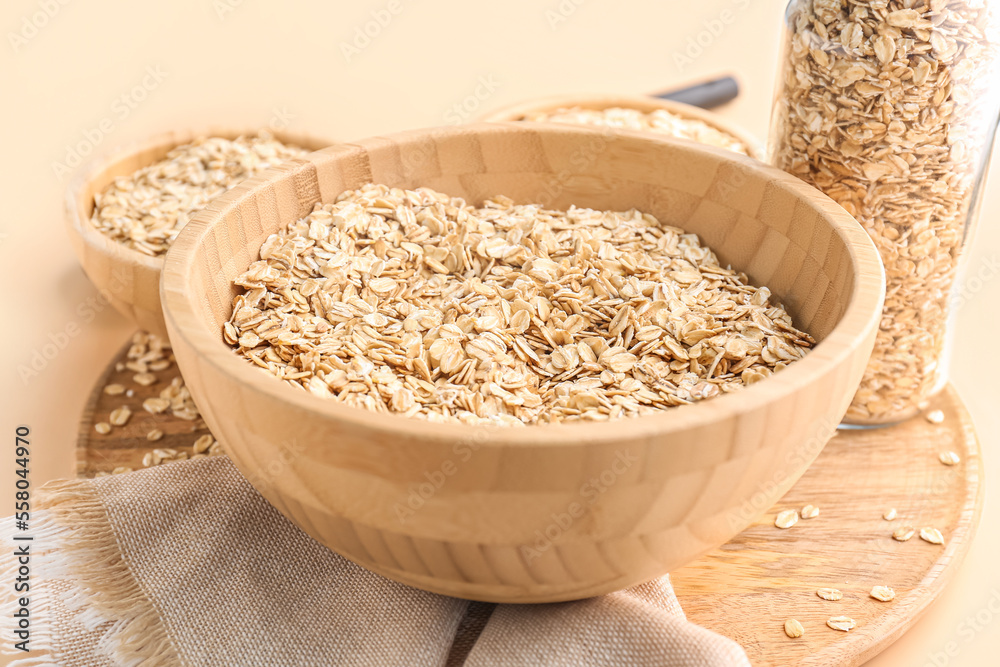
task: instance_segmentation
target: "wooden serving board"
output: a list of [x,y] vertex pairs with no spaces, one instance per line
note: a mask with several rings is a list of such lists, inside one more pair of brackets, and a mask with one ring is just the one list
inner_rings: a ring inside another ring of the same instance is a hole
[[[929,409],[942,409],[945,421],[935,425],[920,417],[887,429],[840,431],[782,501],[732,541],[670,575],[688,619],[741,643],[755,667],[776,666],[862,665],[902,635],[943,589],[965,556],[978,523],[983,500],[982,467],[977,439],[970,418],[956,392],[950,387],[936,397]],[[190,453],[195,438],[208,432],[202,421],[186,421],[167,414],[153,415],[142,410],[142,400],[157,395],[179,373],[175,365],[157,374],[158,383],[142,388],[131,382],[132,371],[115,369],[129,347],[125,346],[97,383],[83,413],[77,453],[78,475],[86,478],[123,466],[139,469],[145,454],[161,447]],[[915,536],[905,543],[892,540],[891,533],[903,525],[938,528],[945,537],[945,545],[933,545]],[[808,503],[820,507],[820,515],[782,531],[773,525],[777,511],[801,508]],[[121,405],[128,405],[134,413],[128,424],[101,436],[93,427]],[[840,614],[857,620],[857,627],[846,634],[826,627],[826,619]],[[886,604],[867,595],[875,584],[893,587],[897,598]],[[806,631],[800,639],[789,639],[782,628],[788,618],[799,619]],[[133,396],[107,396],[102,387],[115,382],[134,389]],[[824,601],[814,592],[823,586],[843,591],[842,601]],[[960,464],[946,467],[937,456],[947,449],[960,455]],[[145,434],[156,427],[166,433],[160,441],[148,442]],[[886,522],[881,514],[896,507],[898,518]]]

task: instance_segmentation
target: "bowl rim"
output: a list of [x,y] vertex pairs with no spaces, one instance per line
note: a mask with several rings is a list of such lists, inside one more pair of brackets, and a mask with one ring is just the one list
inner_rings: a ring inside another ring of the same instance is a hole
[[[145,254],[111,238],[93,225],[90,216],[84,215],[84,193],[99,174],[123,161],[146,151],[162,149],[171,149],[199,138],[221,137],[231,139],[264,131],[271,133],[274,138],[284,143],[295,143],[308,150],[314,150],[337,143],[309,133],[264,127],[211,125],[164,131],[145,138],[118,145],[94,156],[78,169],[67,185],[64,197],[65,216],[71,232],[107,256],[113,257],[115,261],[143,267],[152,271],[161,271],[166,253],[153,256]],[[154,163],[150,162],[138,167],[141,169]]]
[[399,146],[436,137],[525,131],[546,134],[576,135],[583,142],[601,133],[601,128],[521,121],[498,123],[481,123],[411,130],[330,146],[305,157],[284,163],[238,185],[192,217],[166,255],[160,288],[165,317],[172,344],[179,338],[198,355],[199,363],[208,363],[236,384],[324,420],[335,420],[352,429],[365,430],[412,444],[474,442],[483,447],[612,445],[625,439],[652,438],[687,431],[720,421],[732,421],[782,399],[790,399],[816,379],[828,375],[868,340],[873,341],[881,316],[885,282],[881,260],[870,237],[853,217],[826,195],[793,176],[741,154],[687,140],[635,131],[615,133],[622,138],[675,146],[687,151],[708,151],[724,159],[767,174],[817,208],[847,249],[855,276],[854,285],[844,314],[826,337],[803,358],[774,375],[743,390],[667,410],[662,413],[614,420],[525,425],[521,427],[432,422],[390,413],[376,413],[294,389],[239,356],[222,339],[221,332],[213,332],[202,326],[196,311],[200,296],[190,288],[194,257],[200,242],[213,232],[215,224],[247,198],[272,187],[273,182],[293,178],[304,171],[350,156],[386,147],[387,141]]
[[647,113],[660,109],[682,116],[699,120],[737,139],[745,145],[750,157],[763,161],[766,152],[761,141],[742,127],[712,111],[689,104],[647,95],[595,93],[566,93],[535,98],[504,106],[481,115],[477,120],[481,122],[532,122],[522,120],[523,116],[530,112],[551,111],[562,107],[577,106],[589,109],[604,109],[612,107],[634,108]]

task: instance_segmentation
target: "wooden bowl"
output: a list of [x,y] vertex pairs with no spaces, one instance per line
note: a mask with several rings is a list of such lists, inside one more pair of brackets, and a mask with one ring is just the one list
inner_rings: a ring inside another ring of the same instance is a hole
[[[116,309],[143,329],[161,336],[167,336],[160,301],[159,285],[164,256],[149,256],[110,238],[92,225],[91,219],[95,206],[94,197],[118,177],[129,175],[140,169],[163,159],[172,148],[191,142],[198,137],[213,136],[234,139],[241,135],[256,134],[258,129],[209,128],[201,130],[187,130],[164,133],[142,142],[123,147],[90,162],[71,180],[66,199],[66,220],[73,247],[87,276]],[[333,142],[299,133],[268,130],[277,140],[315,150],[328,146]]]
[[[841,207],[800,180],[741,155],[689,142],[628,131],[610,136],[591,128],[543,123],[503,123],[415,131],[330,147],[241,184],[192,218],[166,256],[162,293],[167,326],[178,365],[208,425],[245,476],[278,509],[321,543],[370,570],[418,588],[460,597],[501,602],[546,602],[596,596],[654,578],[727,541],[761,514],[792,485],[822,448],[848,407],[872,349],[881,310],[884,279],[877,253],[867,234]],[[725,262],[746,271],[756,285],[768,285],[803,327],[821,342],[802,361],[742,391],[631,420],[503,428],[434,423],[354,408],[295,389],[249,363],[223,342],[222,329],[231,312],[235,278],[247,269],[266,237],[341,193],[371,181],[409,188],[428,186],[476,203],[500,193],[526,203],[548,198],[555,208],[577,205],[619,210],[636,207],[700,235]],[[599,159],[579,160],[582,149],[598,150]]]
[[523,121],[528,114],[539,112],[550,112],[562,108],[580,107],[586,109],[604,109],[616,107],[634,109],[647,113],[661,109],[682,117],[699,120],[737,139],[743,143],[751,157],[763,161],[764,151],[757,139],[741,128],[729,122],[717,114],[688,104],[641,95],[623,95],[575,94],[568,95],[564,94],[526,101],[491,111],[479,119],[483,122]]

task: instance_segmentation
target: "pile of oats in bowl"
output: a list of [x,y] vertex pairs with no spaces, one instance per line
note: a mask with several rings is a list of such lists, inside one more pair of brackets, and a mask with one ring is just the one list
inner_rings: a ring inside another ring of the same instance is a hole
[[611,212],[580,208],[557,212],[495,196],[477,208],[460,199],[425,188],[409,191],[371,184],[345,193],[265,241],[259,257],[235,283],[246,291],[234,298],[232,318],[224,324],[223,338],[248,360],[298,388],[357,407],[432,420],[515,425],[642,415],[734,391],[763,379],[804,356],[815,341],[794,327],[788,312],[771,302],[768,288],[748,285],[746,276],[720,266],[713,253],[695,237],[639,211]]
[[96,195],[91,225],[111,238],[146,255],[155,256],[164,254],[191,216],[214,199],[241,182],[288,159],[304,156],[311,151],[279,142],[266,132],[261,132],[256,136],[242,136],[232,140],[219,137],[199,138],[191,143],[176,147],[162,160],[139,170],[127,177],[119,177],[102,192]]
[[739,139],[699,119],[685,117],[663,109],[658,109],[648,112],[633,108],[611,107],[603,109],[591,109],[577,106],[544,111],[537,111],[525,114],[522,121],[553,122],[583,125],[595,125],[630,130],[648,131],[691,140],[704,144],[733,151],[749,156],[749,148]]
[[802,0],[791,5],[785,58],[775,108],[771,158],[775,165],[817,187],[845,208],[866,228],[879,250],[886,271],[887,289],[884,313],[873,355],[846,420],[861,424],[891,423],[914,415],[946,379],[947,330],[954,306],[952,295],[970,219],[997,117],[995,82],[998,58],[999,8],[981,0]]

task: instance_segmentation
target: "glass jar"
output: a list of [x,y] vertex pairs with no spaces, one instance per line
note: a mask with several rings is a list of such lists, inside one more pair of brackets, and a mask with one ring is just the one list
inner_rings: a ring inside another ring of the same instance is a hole
[[895,423],[918,413],[946,383],[950,334],[958,293],[960,261],[974,221],[1000,109],[997,23],[1000,2],[985,0],[792,0],[787,8],[784,47],[770,134],[769,157],[771,163],[820,189],[850,212],[875,240],[886,270],[887,292],[883,317],[871,361],[845,419],[846,424],[874,426]]

